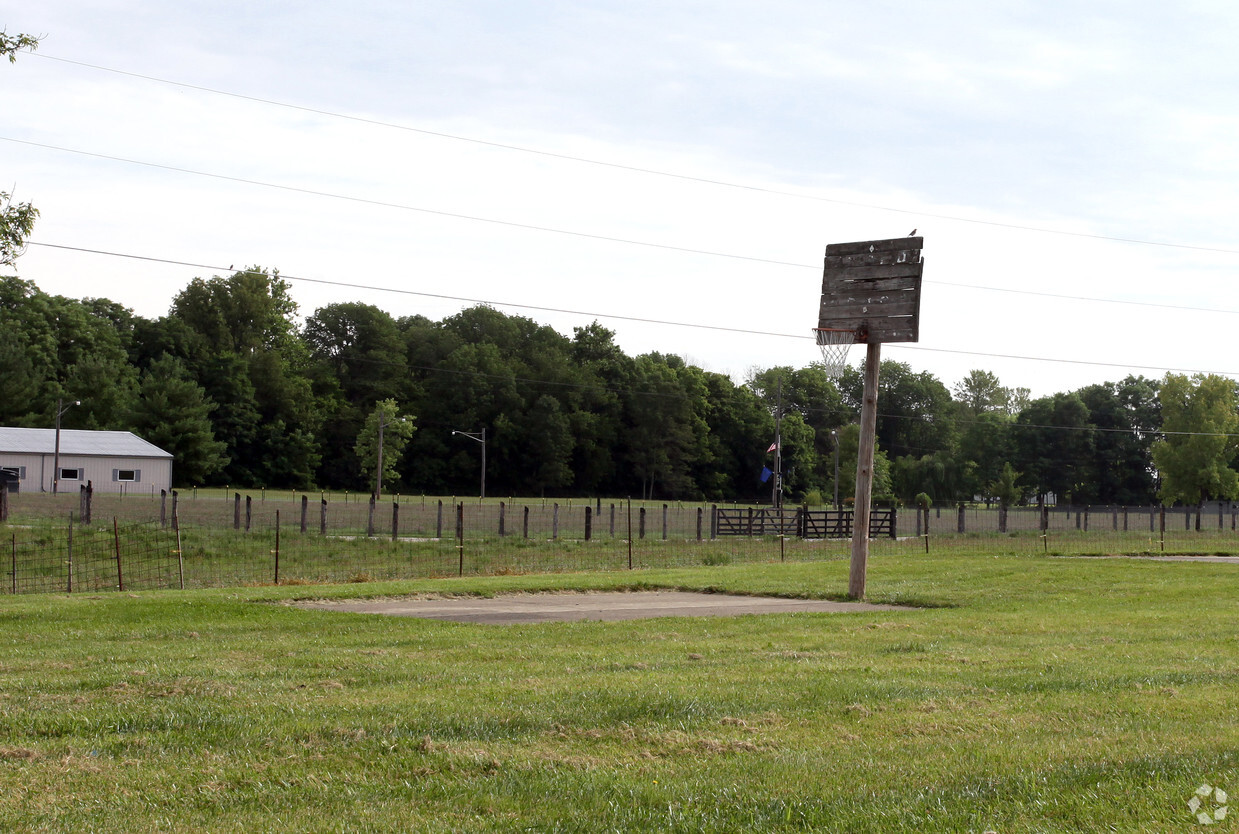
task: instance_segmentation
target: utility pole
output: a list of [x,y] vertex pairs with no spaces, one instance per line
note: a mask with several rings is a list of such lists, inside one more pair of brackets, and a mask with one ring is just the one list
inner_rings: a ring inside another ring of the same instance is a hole
[[63,405],[62,399],[58,397],[57,404],[57,409],[55,421],[54,461],[52,487],[52,492],[54,495],[58,493],[58,484],[60,473],[59,462],[61,423],[61,417],[69,408],[81,404],[80,401],[75,401],[67,405]]

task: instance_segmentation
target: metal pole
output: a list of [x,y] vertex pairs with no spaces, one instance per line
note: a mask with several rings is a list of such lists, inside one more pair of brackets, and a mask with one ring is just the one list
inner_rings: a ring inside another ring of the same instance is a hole
[[481,431],[482,453],[481,476],[480,499],[484,500],[485,496],[486,474],[486,455],[487,451],[486,430],[484,426]]
[[53,495],[57,494],[58,490],[59,470],[59,459],[60,437],[62,409],[62,400],[58,397],[57,404],[57,411],[55,421],[55,431],[54,464],[53,470],[52,491]]

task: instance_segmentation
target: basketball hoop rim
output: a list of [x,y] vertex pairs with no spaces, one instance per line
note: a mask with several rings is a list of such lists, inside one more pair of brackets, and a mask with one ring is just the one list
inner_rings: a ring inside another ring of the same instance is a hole
[[[854,344],[858,342],[858,334],[856,329],[828,328],[814,327],[815,341],[819,346],[825,345]],[[833,340],[824,337],[825,334],[848,334],[852,338],[847,341],[840,338]]]

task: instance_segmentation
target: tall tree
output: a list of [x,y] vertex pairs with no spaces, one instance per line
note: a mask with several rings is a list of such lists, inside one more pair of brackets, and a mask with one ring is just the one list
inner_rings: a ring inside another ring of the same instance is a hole
[[1024,480],[1037,495],[1054,494],[1058,500],[1074,500],[1091,487],[1091,465],[1093,458],[1094,429],[1089,418],[1088,409],[1078,393],[1061,393],[1035,400],[1020,414],[1014,427],[1016,458],[1012,465],[1024,474]]
[[205,483],[210,476],[223,469],[227,462],[223,443],[214,439],[210,416],[215,406],[206,396],[202,388],[193,382],[182,362],[174,357],[165,355],[153,363],[142,375],[139,398],[130,414],[130,426],[139,436],[174,455],[173,484],[177,486],[194,486]]
[[[377,482],[385,488],[393,484],[400,469],[400,460],[410,439],[416,430],[413,416],[401,414],[400,405],[392,398],[378,402],[368,416],[357,438],[354,450],[362,466],[364,475],[373,489]],[[382,459],[381,470],[379,462],[380,454]]]
[[1151,447],[1161,420],[1157,397],[1158,381],[1129,376],[1119,383],[1108,382],[1080,389],[1079,393],[1089,412],[1090,422],[1096,427],[1088,495],[1080,495],[1081,500],[1112,504],[1146,504],[1155,498],[1154,468],[1152,460]]
[[256,267],[221,277],[194,280],[174,298],[170,316],[193,335],[188,339],[186,365],[219,408],[215,413],[216,437],[226,443],[230,463],[220,476],[227,483],[243,483],[255,486],[311,486],[322,454],[318,439],[322,416],[307,375],[309,355],[295,324],[296,303],[290,297],[288,284],[275,273]]
[[1236,436],[1239,431],[1239,405],[1234,382],[1221,376],[1197,374],[1191,377],[1169,374],[1163,380],[1159,396],[1162,411],[1164,438],[1152,445],[1153,459],[1161,476],[1160,496],[1164,503],[1182,502],[1195,505],[1208,498],[1231,499],[1239,496],[1239,475],[1228,465],[1239,449]]
[[[916,373],[905,363],[884,360],[880,366],[878,400],[877,436],[879,446],[893,458],[905,455],[920,456],[953,449],[955,426],[955,406],[945,385],[932,374],[925,372]],[[863,376],[855,368],[846,368],[840,380],[844,402],[858,413],[863,396]]]

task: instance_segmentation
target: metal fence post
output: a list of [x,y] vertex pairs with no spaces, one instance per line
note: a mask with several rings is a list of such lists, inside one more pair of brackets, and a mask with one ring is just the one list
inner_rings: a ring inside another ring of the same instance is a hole
[[124,592],[124,587],[122,569],[122,561],[118,523],[117,519],[114,516],[114,533],[115,555],[118,580],[118,587],[119,591]]

